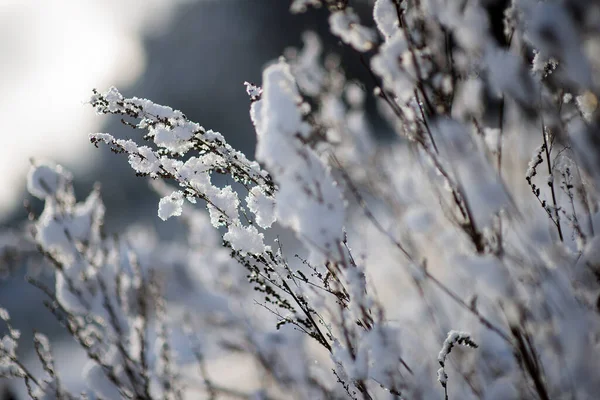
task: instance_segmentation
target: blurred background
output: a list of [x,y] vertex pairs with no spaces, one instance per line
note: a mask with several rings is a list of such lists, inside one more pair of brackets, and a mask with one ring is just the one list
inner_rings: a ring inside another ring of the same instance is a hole
[[[103,91],[114,84],[126,96],[143,97],[181,110],[191,119],[206,127],[223,133],[231,144],[253,158],[255,135],[249,116],[249,101],[243,85],[244,80],[260,84],[263,66],[281,55],[288,46],[301,47],[301,32],[311,30],[320,33],[328,49],[343,54],[342,47],[327,32],[327,13],[315,11],[300,15],[290,15],[289,2],[280,0],[58,0],[50,2],[37,0],[0,0],[0,120],[0,171],[0,242],[7,246],[20,240],[19,234],[27,215],[22,203],[29,198],[33,210],[41,211],[42,202],[31,199],[25,191],[26,174],[32,159],[55,161],[73,172],[78,199],[85,197],[96,181],[100,184],[107,211],[106,227],[108,232],[118,232],[133,223],[153,226],[161,236],[170,235],[174,227],[157,219],[157,195],[149,189],[146,180],[134,177],[125,157],[113,155],[105,146],[97,149],[89,143],[88,134],[92,132],[109,132],[115,136],[139,139],[138,133],[105,116],[97,116],[86,102],[93,88]],[[6,260],[0,260],[0,272],[4,275],[0,283],[0,305],[10,312],[14,326],[22,331],[20,354],[31,352],[33,329],[46,333],[55,344],[59,366],[62,358],[74,365],[78,365],[72,342],[41,303],[43,298],[40,291],[25,283],[24,276],[37,266],[35,259],[9,266]],[[351,73],[362,68],[357,60],[344,60]]]
[[282,54],[287,46],[301,46],[300,33],[308,29],[320,31],[326,26],[325,12],[292,17],[288,10],[288,2],[276,0],[105,0],[43,2],[35,0],[0,0],[0,49],[4,60],[0,67],[0,113],[3,145],[0,149],[0,219],[5,225],[24,216],[25,176],[31,158],[52,160],[72,170],[83,195],[95,181],[101,182],[109,211],[114,203],[127,213],[109,212],[109,224],[138,216],[130,214],[130,207],[146,197],[145,182],[132,178],[132,174],[118,174],[127,164],[123,157],[115,157],[105,149],[95,149],[88,141],[89,132],[107,131],[122,137],[137,134],[116,121],[95,115],[91,107],[85,104],[93,87],[103,91],[114,84],[126,95],[142,97],[183,110],[187,116],[206,127],[223,133],[232,145],[252,155],[255,134],[248,115],[249,102],[243,86],[244,81],[259,82],[264,65]]

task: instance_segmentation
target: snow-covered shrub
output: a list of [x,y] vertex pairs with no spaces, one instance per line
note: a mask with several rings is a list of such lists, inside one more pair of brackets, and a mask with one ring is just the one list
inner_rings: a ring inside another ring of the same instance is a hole
[[[291,10],[299,13],[313,6],[329,13],[330,31],[364,63],[366,81],[347,80],[340,57],[325,52],[317,34],[306,32],[303,49],[292,49],[264,69],[261,84],[245,83],[258,142],[254,161],[227,144],[224,136],[191,121],[181,112],[145,99],[123,97],[116,88],[94,92],[89,104],[100,114],[116,115],[141,134],[125,141],[103,132],[89,136],[95,146],[105,145],[128,159],[136,175],[149,177],[160,196],[157,215],[164,220],[176,216],[187,228],[186,242],[149,243],[148,232],[133,231],[111,236],[102,231],[103,209],[99,189],[77,203],[67,171],[49,164],[33,165],[27,185],[31,194],[46,201],[42,215],[33,216],[31,238],[54,268],[55,288],[31,281],[49,296],[48,307],[87,353],[85,396],[96,398],[357,398],[450,399],[593,398],[599,393],[600,275],[598,192],[600,181],[598,93],[600,5],[581,1],[513,0],[499,16],[493,1],[375,0],[372,23],[359,17],[348,1],[293,0]],[[46,376],[35,376],[14,355],[19,335],[5,312],[0,313],[9,330],[0,343],[0,374],[24,379],[32,398],[76,398],[61,381],[47,338],[38,333],[34,343]],[[384,141],[365,105],[372,96],[395,137]],[[174,297],[174,271],[184,271],[192,288],[187,296]],[[291,231],[298,241],[290,245],[277,237]],[[230,185],[217,184],[219,175],[229,177]],[[246,379],[231,378],[232,370],[241,371]],[[218,367],[220,360],[230,363],[225,371]]]

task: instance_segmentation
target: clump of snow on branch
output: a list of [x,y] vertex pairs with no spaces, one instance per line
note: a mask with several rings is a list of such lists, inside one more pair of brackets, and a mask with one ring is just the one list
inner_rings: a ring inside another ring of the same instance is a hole
[[477,348],[478,346],[472,339],[470,334],[466,332],[454,331],[454,330],[449,332],[438,355],[438,361],[441,366],[437,372],[438,380],[443,387],[447,388],[448,376],[445,370],[446,361],[454,346],[459,345],[473,348]]
[[399,29],[399,24],[396,7],[394,4],[393,0],[377,0],[374,5],[373,14],[374,19],[377,25],[378,30],[387,38],[393,36]]
[[316,262],[326,254],[334,255],[338,252],[336,244],[340,242],[344,220],[344,201],[339,187],[333,179],[326,164],[320,155],[303,143],[311,135],[311,127],[304,119],[301,109],[302,100],[296,88],[295,80],[290,71],[289,65],[282,60],[264,69],[263,78],[263,93],[261,101],[253,103],[253,107],[260,107],[260,114],[253,113],[253,121],[257,130],[258,142],[256,153],[257,159],[262,160],[272,173],[279,189],[275,195],[275,213],[280,223],[293,229],[311,252],[311,259]]
[[170,196],[164,197],[160,200],[159,205],[158,215],[162,220],[166,220],[173,216],[177,216],[181,215],[182,211],[183,200],[183,193],[180,191],[175,191]]
[[[166,151],[166,155],[147,146],[139,146],[130,140],[116,139],[108,134],[92,134],[90,137],[93,143],[103,142],[111,146],[114,151],[126,153],[132,167],[137,173],[155,178],[163,176],[172,176],[178,183],[181,189],[162,199],[159,205],[159,215],[163,220],[180,214],[184,198],[192,202],[198,199],[206,201],[213,226],[227,226],[231,231],[228,237],[236,250],[240,250],[242,246],[238,238],[252,238],[257,245],[262,246],[262,234],[252,227],[244,226],[241,221],[238,208],[239,202],[238,195],[230,186],[220,187],[213,185],[211,181],[211,174],[230,172],[235,180],[248,187],[258,185],[263,186],[263,195],[266,199],[272,195],[273,186],[267,173],[260,169],[258,163],[249,161],[243,154],[233,149],[225,141],[222,135],[210,130],[206,130],[196,123],[190,121],[179,111],[155,104],[148,100],[135,98],[123,99],[115,88],[111,88],[105,95],[95,94],[90,101],[99,113],[115,113],[140,119],[137,128],[147,130],[147,137],[153,140],[157,147]],[[185,161],[180,159],[192,149],[200,150],[200,154],[189,158]],[[260,91],[247,85],[252,96],[259,97]],[[255,212],[261,212],[262,208],[255,208]],[[249,192],[248,196],[255,196]]]
[[30,169],[27,181],[27,187],[29,192],[35,196],[41,199],[54,196],[59,193],[63,193],[72,178],[67,172],[62,170],[61,166],[43,165],[38,168],[34,168]]
[[347,8],[343,10],[332,12],[329,18],[330,29],[333,34],[339,37],[344,42],[350,45],[357,50],[362,52],[370,50],[373,47],[376,37],[372,29],[360,25],[360,21],[357,14],[350,8]]

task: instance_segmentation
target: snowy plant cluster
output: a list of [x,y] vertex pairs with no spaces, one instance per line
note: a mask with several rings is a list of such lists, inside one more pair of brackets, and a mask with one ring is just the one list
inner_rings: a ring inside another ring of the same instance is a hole
[[[223,135],[189,120],[182,112],[139,98],[126,98],[115,88],[94,92],[89,102],[98,114],[114,115],[133,130],[129,140],[106,133],[90,134],[92,145],[107,147],[128,160],[135,175],[146,177],[161,198],[156,209],[160,219],[177,218],[185,229],[185,240],[160,241],[144,228],[108,233],[103,227],[104,210],[99,187],[79,202],[74,195],[70,173],[53,164],[33,162],[28,179],[29,192],[46,203],[41,215],[30,214],[28,240],[10,242],[11,253],[39,251],[54,273],[53,288],[31,277],[29,281],[47,295],[46,305],[88,356],[83,373],[84,389],[73,390],[62,382],[48,338],[37,332],[34,347],[44,372],[36,374],[16,356],[20,333],[4,310],[0,310],[7,332],[0,342],[0,375],[23,380],[31,398],[171,399],[220,398],[265,399],[593,399],[600,393],[600,258],[600,151],[598,101],[600,86],[600,5],[582,0],[514,1],[370,0],[371,15],[358,14],[350,0],[292,0],[290,12],[327,12],[331,33],[364,68],[364,80],[347,78],[342,57],[324,46],[315,32],[305,32],[302,49],[291,48],[264,69],[261,82],[245,83],[257,139],[256,153],[250,158],[230,146]],[[188,294],[175,282],[183,273]]]

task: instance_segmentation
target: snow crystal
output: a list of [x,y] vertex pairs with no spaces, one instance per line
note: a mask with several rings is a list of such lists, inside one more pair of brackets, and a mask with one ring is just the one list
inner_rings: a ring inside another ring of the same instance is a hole
[[201,134],[201,138],[210,142],[218,141],[225,142],[223,135],[210,129],[205,131],[205,132]]
[[234,223],[239,221],[239,212],[238,214],[239,201],[238,194],[229,185],[221,189],[214,187],[207,187],[206,190],[207,197],[210,202],[208,206],[211,222],[215,228],[224,225],[226,220]]
[[440,367],[437,372],[437,377],[438,381],[441,385],[445,387],[447,383],[448,376],[445,372],[445,369],[442,367]]
[[192,181],[197,178],[201,175],[205,175],[210,169],[210,163],[207,157],[204,156],[200,157],[190,157],[179,169],[179,173],[180,177],[186,181]]
[[476,348],[479,346],[472,341],[470,333],[451,330],[448,334],[438,355],[438,361],[441,367],[437,372],[437,377],[440,384],[445,388],[447,384],[448,377],[445,370],[446,360],[455,345],[460,345],[468,347]]
[[544,149],[543,145],[539,145],[535,150],[528,164],[528,168],[525,176],[528,181],[537,174],[536,170],[537,166],[543,163],[542,152],[543,154]]
[[557,54],[563,68],[568,79],[584,87],[590,87],[592,83],[592,77],[590,65],[582,50],[582,45],[573,19],[566,7],[556,2],[538,2],[528,14],[526,29],[526,37],[541,54]]
[[163,156],[160,160],[162,169],[168,173],[176,177],[180,176],[180,172],[179,171],[183,168],[184,164],[182,161],[173,159]]
[[158,157],[150,147],[146,146],[140,146],[137,152],[129,154],[128,161],[132,168],[137,172],[144,174],[150,174],[151,176],[158,173],[160,170],[160,161]]
[[454,345],[458,344],[463,345],[469,347],[477,348],[478,346],[472,341],[470,333],[461,331],[451,330],[448,334],[438,355],[438,362],[443,365],[445,362],[447,357],[450,353]]
[[275,203],[274,198],[265,194],[261,187],[255,186],[250,191],[246,198],[246,202],[249,208],[256,216],[255,221],[262,228],[269,228],[276,220],[274,209],[275,209]]
[[111,134],[105,133],[93,133],[89,135],[90,140],[93,141],[103,141],[108,144],[112,143],[115,139]]
[[[110,87],[108,91],[104,94],[102,96],[107,102],[106,108],[96,108],[97,113],[106,113],[105,109],[109,112],[116,112],[122,109],[122,103],[124,99],[118,90],[114,87]],[[94,93],[90,99],[90,103],[95,106],[99,99],[100,94]]]
[[262,122],[261,116],[262,114],[262,106],[263,102],[259,101],[255,101],[251,103],[250,108],[250,117],[252,122],[255,127],[258,136],[263,131]]
[[233,224],[229,226],[228,230],[223,237],[223,239],[229,241],[234,250],[240,251],[252,254],[259,254],[265,252],[264,235],[261,233],[253,226],[246,227]]
[[534,49],[534,57],[532,61],[532,71],[540,75],[545,78],[552,74],[558,66],[558,61],[553,58],[548,59],[542,56],[540,52]]
[[246,89],[247,94],[250,96],[251,100],[255,101],[259,99],[262,93],[262,88],[259,87],[252,84],[248,82],[244,82]]
[[189,141],[193,136],[195,131],[199,130],[199,125],[188,123],[187,124],[176,126],[171,128],[161,124],[157,124],[149,129],[149,136],[153,136],[157,146],[162,147],[172,152],[183,154],[193,147],[193,144]]
[[183,193],[180,191],[176,191],[169,196],[161,198],[159,202],[158,216],[164,221],[173,216],[179,216],[182,214],[183,198]]

